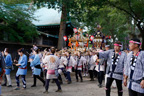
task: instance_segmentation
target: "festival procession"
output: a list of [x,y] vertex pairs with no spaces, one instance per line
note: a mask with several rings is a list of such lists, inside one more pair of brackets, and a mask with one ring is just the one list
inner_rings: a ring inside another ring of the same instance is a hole
[[[144,96],[144,47],[143,40],[144,22],[142,21],[144,18],[138,17],[141,14],[136,14],[138,10],[134,9],[136,5],[140,8],[141,3],[144,4],[144,0],[134,1],[126,0],[129,5],[121,5],[125,2],[121,1],[106,0],[102,1],[85,0],[85,2],[81,2],[78,0],[65,1],[67,0],[31,0],[21,1],[17,0],[1,1],[0,2],[0,36],[0,58],[0,96]],[[130,8],[130,12],[124,9],[127,6]],[[120,11],[129,12],[126,16]],[[34,20],[32,16],[33,14],[39,20]],[[76,21],[81,17],[82,21],[80,22]],[[99,4],[92,5],[94,2]],[[77,10],[82,12],[75,13]],[[30,11],[34,11],[32,15]],[[110,5],[105,4],[110,2]],[[127,19],[129,17],[129,22]],[[91,15],[95,14],[95,16]]]

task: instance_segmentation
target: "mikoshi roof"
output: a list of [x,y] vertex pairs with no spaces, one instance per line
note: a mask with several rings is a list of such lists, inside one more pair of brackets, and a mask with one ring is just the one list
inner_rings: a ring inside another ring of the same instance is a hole
[[[90,38],[84,37],[82,33],[83,33],[83,29],[79,28],[78,32],[79,34],[79,38],[78,42],[87,42],[89,39]],[[75,34],[72,38],[71,36],[71,41],[74,42],[78,41],[77,40],[77,35]]]

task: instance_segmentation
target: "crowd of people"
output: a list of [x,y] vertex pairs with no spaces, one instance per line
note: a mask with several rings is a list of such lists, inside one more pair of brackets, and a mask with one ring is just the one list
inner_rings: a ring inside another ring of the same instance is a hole
[[[17,66],[18,68],[17,72],[15,77],[17,86],[14,90],[20,90],[20,84],[19,77],[21,76],[23,84],[23,88],[21,89],[26,89],[26,79],[28,62],[30,62],[30,66],[32,71],[33,81],[33,85],[30,87],[36,87],[37,82],[37,79],[39,79],[45,87],[45,89],[44,94],[48,93],[49,86],[50,80],[51,80],[56,83],[56,84],[58,88],[55,92],[62,92],[61,84],[63,84],[63,81],[66,80],[68,85],[72,83],[71,74],[72,72],[76,72],[75,73],[76,82],[83,82],[83,76],[88,76],[90,77],[90,81],[94,81],[95,76],[98,80],[98,84],[99,88],[101,88],[105,85],[106,95],[106,96],[110,96],[111,88],[112,83],[115,83],[117,87],[118,91],[118,96],[123,96],[123,92],[122,83],[123,85],[128,87],[129,95],[130,96],[144,96],[144,52],[140,48],[141,44],[140,40],[135,38],[136,39],[131,39],[129,42],[129,52],[128,50],[122,51],[121,49],[122,45],[120,41],[115,42],[114,45],[114,49],[110,49],[110,46],[108,45],[105,46],[105,50],[98,49],[86,50],[82,52],[83,51],[70,51],[66,49],[58,50],[57,50],[53,47],[52,46],[49,50],[45,49],[42,53],[37,46],[33,46],[30,56],[25,55],[25,51],[23,47],[18,50],[19,57],[20,56],[18,61],[16,60],[13,61],[8,48],[5,48],[4,52],[0,54],[0,68],[1,74],[5,72],[4,76],[4,83],[1,85],[4,86],[12,87],[11,79],[10,74],[13,69],[13,66]],[[105,84],[101,84],[103,83],[104,78],[105,76]],[[64,79],[63,76],[60,75],[64,74]]]

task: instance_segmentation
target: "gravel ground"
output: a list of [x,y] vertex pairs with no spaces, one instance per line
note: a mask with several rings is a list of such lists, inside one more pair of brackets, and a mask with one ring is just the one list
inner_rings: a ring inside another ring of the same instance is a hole
[[[57,87],[55,83],[50,83],[49,92],[48,94],[43,94],[44,90],[45,90],[43,86],[42,87],[42,83],[38,80],[37,81],[37,87],[32,88],[30,87],[33,83],[33,78],[29,75],[27,75],[26,79],[27,81],[27,89],[25,90],[17,90],[17,91],[13,89],[17,86],[16,85],[14,75],[13,73],[12,76],[12,83],[13,87],[11,88],[6,87],[2,87],[2,96],[105,96],[105,92],[104,87],[100,88],[97,85],[98,83],[96,79],[94,80],[96,81],[89,81],[89,78],[88,77],[84,77],[84,82],[76,82],[74,75],[74,73],[71,74],[73,74],[72,79],[72,84],[66,84],[65,80],[64,79],[64,84],[61,86],[63,91],[64,92],[58,93],[56,93]],[[117,93],[117,89],[112,89],[111,92],[111,96],[118,96]],[[128,96],[128,92],[127,88],[123,87],[124,89],[124,95],[122,96]],[[22,87],[22,82],[21,84],[21,89]],[[30,71],[28,74],[31,74]]]

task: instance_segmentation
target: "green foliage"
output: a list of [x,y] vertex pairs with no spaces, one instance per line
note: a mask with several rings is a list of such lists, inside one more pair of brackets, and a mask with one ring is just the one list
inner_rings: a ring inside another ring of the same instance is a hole
[[33,0],[1,0],[1,2],[5,3],[5,4],[9,5],[22,4],[29,3]]
[[[75,6],[79,6],[80,7],[76,7],[70,11],[73,19],[77,19],[78,21],[82,23],[82,26],[87,26],[89,30],[89,33],[93,34],[96,30],[95,27],[99,24],[101,25],[103,29],[102,32],[106,35],[111,35],[115,42],[116,36],[120,41],[124,42],[128,35],[135,36],[137,35],[135,31],[137,26],[140,32],[144,34],[144,9],[143,4],[144,6],[144,0],[75,0]],[[134,24],[130,23],[133,21],[131,20],[134,20]],[[144,37],[144,36],[140,35],[138,36],[142,36],[143,39]],[[143,47],[144,49],[144,46]]]
[[102,6],[101,8],[97,6],[85,6],[85,11],[84,11],[79,14],[72,14],[72,18],[75,19],[73,18],[78,18],[79,22],[82,22],[82,26],[87,26],[89,30],[89,33],[92,34],[96,32],[96,27],[99,23],[102,27],[102,32],[106,35],[111,35],[113,38],[115,42],[115,37],[113,36],[117,35],[115,36],[120,40],[124,41],[124,39],[127,35],[129,31],[126,25],[128,24],[127,16],[123,14],[118,10],[115,8],[114,8],[107,6]]
[[5,3],[0,2],[0,15],[1,13],[0,18],[0,23],[1,21],[0,28],[0,32],[1,32],[0,34],[3,34],[0,39],[3,40],[3,38],[8,38],[5,40],[9,41],[18,42],[31,42],[33,38],[38,36],[36,28],[32,23],[31,20],[35,19],[31,16],[33,16],[32,11],[28,10],[27,5],[22,5],[16,6],[18,5],[13,6],[4,4]]
[[[144,6],[144,0],[3,0],[5,3],[10,4],[17,4],[25,2],[35,2],[33,3],[37,5],[37,8],[44,7],[44,6],[49,8],[58,9],[63,12],[63,7],[65,4],[65,12],[71,14],[66,16],[66,21],[69,20],[69,16],[76,26],[81,27],[87,26],[89,30],[89,33],[93,34],[96,30],[95,27],[99,24],[102,26],[103,30],[102,30],[105,35],[112,35],[113,39],[117,37],[118,39],[119,40],[124,41],[128,34],[132,34],[133,29],[132,31],[131,29],[136,27],[136,25],[141,33],[144,32],[144,9],[143,4]],[[28,29],[20,22],[18,23],[22,26],[24,27],[22,28],[21,29],[21,30]],[[132,25],[131,22],[133,19],[135,23],[135,25]],[[16,37],[19,38],[21,41],[21,37]],[[29,34],[28,32],[27,35]]]

